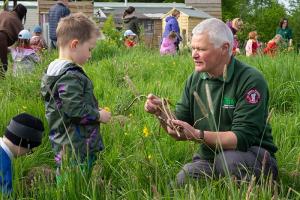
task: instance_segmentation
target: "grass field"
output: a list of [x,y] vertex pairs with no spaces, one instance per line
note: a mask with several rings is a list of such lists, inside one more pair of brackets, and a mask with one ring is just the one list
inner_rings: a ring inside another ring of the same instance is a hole
[[[263,57],[248,58],[241,56],[237,57],[262,71],[268,82],[270,90],[270,109],[274,108],[271,122],[275,142],[279,149],[276,155],[280,172],[278,187],[274,187],[266,180],[259,184],[246,184],[236,185],[228,178],[217,180],[207,179],[193,182],[184,188],[172,188],[171,184],[175,179],[177,173],[183,165],[191,160],[193,154],[199,146],[192,142],[177,142],[170,138],[159,126],[156,120],[144,111],[144,99],[137,101],[127,110],[125,110],[137,94],[144,94],[153,93],[169,99],[173,104],[179,99],[185,80],[194,69],[190,54],[186,51],[179,56],[171,57],[160,57],[158,50],[150,50],[141,46],[130,50],[120,48],[107,41],[102,41],[93,52],[93,58],[85,66],[85,70],[94,83],[94,91],[101,107],[109,107],[114,116],[123,115],[122,119],[115,119],[109,124],[102,126],[101,131],[106,148],[99,156],[90,179],[86,179],[80,172],[68,174],[61,184],[48,183],[44,178],[38,178],[30,184],[24,182],[24,177],[31,168],[43,165],[48,165],[54,169],[54,161],[47,135],[49,130],[44,115],[44,104],[40,94],[40,79],[47,65],[56,57],[56,53],[45,54],[41,63],[34,74],[16,78],[8,75],[6,80],[0,80],[0,103],[1,109],[0,122],[0,132],[3,133],[11,117],[25,111],[43,119],[46,126],[46,133],[42,145],[29,156],[16,159],[14,163],[14,188],[13,199],[172,199],[269,199],[300,199],[300,73],[300,56],[295,54],[282,54],[275,58]],[[131,87],[124,78],[127,74],[136,88]]]

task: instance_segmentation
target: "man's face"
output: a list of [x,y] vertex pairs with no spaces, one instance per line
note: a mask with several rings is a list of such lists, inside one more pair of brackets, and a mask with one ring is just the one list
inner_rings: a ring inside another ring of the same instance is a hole
[[221,60],[222,56],[222,48],[215,48],[213,44],[209,41],[209,37],[207,33],[193,35],[191,44],[192,46],[192,55],[195,65],[195,71],[202,72],[206,72],[210,74],[211,75],[216,75],[216,73],[219,73],[219,64]]

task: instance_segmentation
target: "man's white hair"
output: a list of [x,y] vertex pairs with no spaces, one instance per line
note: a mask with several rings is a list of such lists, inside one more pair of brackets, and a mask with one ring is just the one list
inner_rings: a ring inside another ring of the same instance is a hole
[[225,43],[229,43],[229,56],[233,55],[232,54],[233,42],[234,40],[232,32],[226,24],[222,21],[218,19],[214,18],[210,18],[205,20],[201,22],[193,29],[192,33],[193,37],[195,35],[207,33],[209,37],[210,42],[213,44],[215,48],[219,48],[220,47]]

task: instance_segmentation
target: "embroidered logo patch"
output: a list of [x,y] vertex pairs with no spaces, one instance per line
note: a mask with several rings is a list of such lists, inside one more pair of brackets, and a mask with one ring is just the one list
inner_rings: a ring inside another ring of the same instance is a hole
[[256,104],[260,101],[260,97],[261,97],[260,93],[254,88],[255,89],[250,89],[246,94],[246,101],[251,104]]
[[234,108],[235,108],[235,99],[231,99],[231,98],[224,97],[223,100],[223,108],[227,109]]

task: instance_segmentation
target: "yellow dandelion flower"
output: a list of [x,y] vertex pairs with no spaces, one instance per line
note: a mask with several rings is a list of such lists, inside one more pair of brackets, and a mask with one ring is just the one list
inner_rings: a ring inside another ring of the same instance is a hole
[[145,126],[143,129],[144,137],[148,137],[149,135],[149,131],[147,127]]
[[107,107],[102,108],[108,112],[111,112],[110,108],[108,107]]
[[152,155],[150,153],[148,156],[149,161],[151,158],[152,160]]

